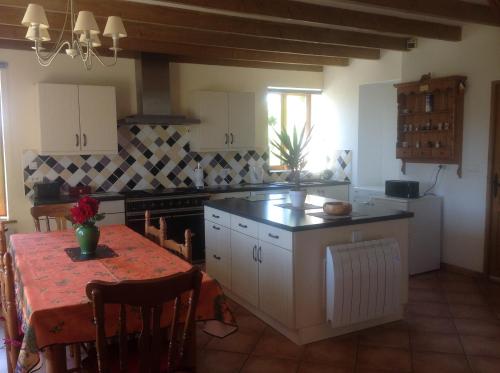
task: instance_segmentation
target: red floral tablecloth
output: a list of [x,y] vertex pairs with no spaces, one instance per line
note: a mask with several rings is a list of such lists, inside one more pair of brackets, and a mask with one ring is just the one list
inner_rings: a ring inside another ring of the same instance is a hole
[[[39,350],[54,344],[67,344],[96,340],[91,306],[85,294],[85,286],[90,280],[117,281],[155,278],[189,270],[191,265],[153,243],[125,226],[102,226],[100,244],[107,245],[117,253],[117,257],[81,262],[73,262],[63,249],[77,246],[74,233],[70,230],[61,232],[18,234],[11,236],[10,249],[13,257],[16,277],[16,292],[19,316],[24,334],[21,352],[16,369],[17,372],[30,372],[40,363]],[[204,274],[196,318],[200,320],[218,320],[229,325],[235,325],[233,317],[227,306],[221,288],[215,280]]]

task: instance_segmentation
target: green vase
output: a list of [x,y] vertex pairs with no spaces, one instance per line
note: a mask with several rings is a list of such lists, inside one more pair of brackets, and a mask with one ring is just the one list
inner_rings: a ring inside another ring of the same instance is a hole
[[98,227],[94,225],[80,225],[75,231],[77,240],[79,244],[81,251],[81,256],[91,257],[95,255],[100,235],[100,231]]

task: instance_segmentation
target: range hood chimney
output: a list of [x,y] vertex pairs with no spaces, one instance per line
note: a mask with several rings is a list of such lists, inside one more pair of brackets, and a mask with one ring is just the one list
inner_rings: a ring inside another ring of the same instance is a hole
[[120,122],[120,124],[131,125],[178,125],[199,124],[200,120],[180,115],[171,115],[170,94],[170,86],[169,59],[167,55],[148,53],[142,53],[139,59],[136,60],[136,75],[137,101],[138,114],[127,117]]

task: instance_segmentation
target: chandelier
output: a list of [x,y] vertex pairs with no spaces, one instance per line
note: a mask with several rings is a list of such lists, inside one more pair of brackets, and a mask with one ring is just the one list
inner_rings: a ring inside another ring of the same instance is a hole
[[[22,25],[29,27],[25,38],[35,42],[34,48],[39,64],[43,66],[49,66],[60,52],[64,49],[66,54],[72,58],[79,56],[87,70],[92,69],[94,57],[104,66],[109,67],[116,64],[118,52],[122,49],[119,48],[119,39],[127,36],[126,31],[121,18],[117,16],[112,16],[108,17],[103,36],[112,38],[113,46],[109,48],[113,53],[113,62],[106,64],[98,54],[96,48],[100,47],[101,43],[99,38],[100,30],[92,12],[88,11],[79,11],[77,17],[74,11],[74,7],[73,0],[68,0],[64,23],[56,44],[51,51],[46,51],[42,44],[51,40],[48,30],[49,26],[44,8],[40,5],[31,3],[28,6],[22,21]],[[63,37],[68,21],[68,17],[71,25],[71,40],[64,40]]]

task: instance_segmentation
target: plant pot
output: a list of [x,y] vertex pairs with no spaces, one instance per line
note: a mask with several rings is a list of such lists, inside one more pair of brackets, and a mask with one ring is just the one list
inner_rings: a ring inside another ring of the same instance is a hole
[[303,208],[305,204],[305,200],[307,195],[307,191],[305,190],[290,190],[289,194],[292,206],[292,207],[297,208]]
[[94,225],[80,225],[75,231],[76,236],[81,252],[81,256],[91,257],[95,255],[98,243],[100,236],[100,231],[98,227]]

